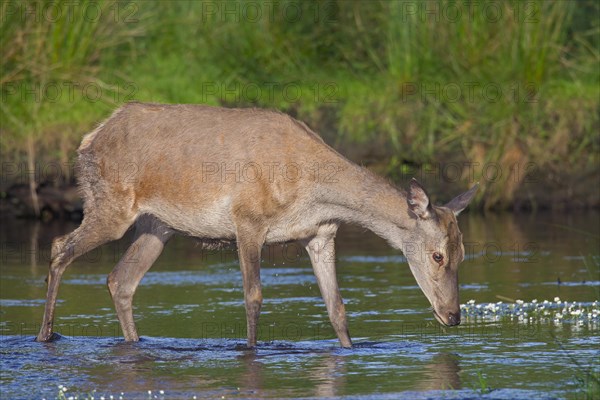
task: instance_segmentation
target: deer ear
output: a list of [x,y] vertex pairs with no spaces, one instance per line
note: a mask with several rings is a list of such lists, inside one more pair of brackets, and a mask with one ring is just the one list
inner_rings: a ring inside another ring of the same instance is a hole
[[413,213],[419,218],[426,219],[433,215],[433,211],[430,202],[429,197],[425,190],[416,179],[412,178],[410,182],[409,189],[407,197],[407,202],[409,210]]
[[479,187],[479,183],[476,183],[473,187],[466,192],[456,197],[444,206],[453,211],[457,217],[469,204],[473,198],[477,191]]

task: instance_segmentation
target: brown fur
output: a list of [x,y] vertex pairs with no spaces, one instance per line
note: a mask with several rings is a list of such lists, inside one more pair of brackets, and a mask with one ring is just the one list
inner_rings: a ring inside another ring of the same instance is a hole
[[[333,257],[335,232],[341,222],[357,223],[387,239],[393,247],[404,251],[417,281],[432,304],[437,318],[445,324],[453,325],[459,322],[457,266],[462,259],[462,250],[452,253],[451,248],[463,249],[454,213],[465,207],[474,192],[445,207],[432,207],[424,190],[414,180],[407,194],[341,156],[304,124],[282,113],[253,109],[229,109],[195,105],[172,105],[129,103],[119,109],[95,130],[83,138],[77,163],[79,184],[84,203],[85,218],[77,230],[54,241],[44,322],[37,340],[43,341],[51,339],[54,308],[60,277],[73,259],[99,245],[119,238],[135,222],[136,237],[132,246],[110,275],[108,284],[126,340],[138,340],[130,304],[138,283],[157,257],[172,234],[177,232],[198,238],[207,244],[237,242],[244,285],[248,327],[248,344],[256,345],[256,329],[262,301],[260,282],[260,248],[266,243],[301,241],[309,253],[333,326],[343,346],[351,346],[343,303],[336,280]],[[430,251],[447,253],[446,267],[432,266]],[[137,263],[125,262],[134,250],[142,255]]]

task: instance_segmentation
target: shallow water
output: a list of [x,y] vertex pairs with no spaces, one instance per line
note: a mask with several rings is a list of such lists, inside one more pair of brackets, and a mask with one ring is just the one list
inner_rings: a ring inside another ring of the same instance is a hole
[[512,305],[516,299],[576,302],[587,308],[600,298],[600,221],[598,213],[567,215],[466,215],[459,217],[468,256],[460,269],[462,303],[472,299],[478,304],[504,302],[495,316],[464,312],[463,324],[455,328],[443,328],[435,321],[401,254],[368,232],[344,227],[337,237],[338,276],[346,304],[354,349],[340,349],[334,336],[307,257],[295,244],[265,248],[262,275],[264,302],[257,350],[245,349],[245,318],[239,269],[234,250],[203,251],[189,238],[175,238],[142,282],[135,299],[135,315],[142,342],[124,344],[106,287],[106,277],[127,246],[129,237],[88,254],[68,268],[61,285],[55,330],[63,336],[53,343],[34,343],[43,311],[49,244],[53,236],[72,230],[76,225],[65,223],[42,225],[24,221],[2,221],[2,263],[0,271],[0,398],[57,398],[59,384],[67,387],[66,397],[94,393],[95,398],[167,398],[356,396],[374,398],[583,398],[600,394],[592,391],[600,368],[600,323],[597,315],[584,318],[574,313],[555,319],[555,308],[548,316],[518,313]]

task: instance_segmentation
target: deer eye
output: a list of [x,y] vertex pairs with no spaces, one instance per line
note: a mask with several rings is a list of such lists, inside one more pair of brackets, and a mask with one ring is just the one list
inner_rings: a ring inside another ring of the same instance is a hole
[[433,260],[441,266],[444,260],[444,259],[443,255],[437,252],[434,252],[432,255]]

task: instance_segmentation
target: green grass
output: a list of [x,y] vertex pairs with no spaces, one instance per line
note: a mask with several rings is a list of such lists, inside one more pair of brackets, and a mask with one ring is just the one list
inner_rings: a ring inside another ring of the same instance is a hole
[[480,370],[478,371],[477,372],[477,383],[478,383],[476,392],[477,391],[480,395],[484,395],[489,393],[493,390],[489,386],[487,381],[487,377],[485,376],[481,370]]
[[[537,1],[482,1],[476,8],[466,9],[463,2],[365,1],[284,1],[273,9],[260,2],[240,1],[235,3],[178,1],[153,3],[118,1],[103,1],[101,17],[89,22],[76,13],[70,22],[66,14],[56,21],[8,17],[12,6],[39,2],[3,3],[0,31],[2,48],[2,142],[0,150],[4,159],[34,158],[42,162],[71,159],[81,135],[117,105],[132,98],[143,101],[270,107],[290,112],[344,147],[376,143],[383,151],[389,176],[397,177],[404,166],[433,164],[447,161],[496,162],[507,171],[513,166],[534,163],[543,171],[568,173],[597,167],[600,148],[599,132],[599,5],[595,2]],[[14,88],[41,87],[53,82],[63,85],[73,83],[101,88],[102,95],[96,102],[75,90],[75,97],[49,101],[46,95],[36,102],[22,93],[13,94]],[[506,207],[523,183],[524,175],[505,174],[497,182],[485,182],[478,200],[486,207]],[[432,17],[419,8],[426,3],[436,11]],[[473,178],[482,180],[480,168]],[[450,10],[460,10],[459,19]],[[234,9],[225,13],[226,3]],[[259,4],[261,15],[253,14]],[[56,2],[66,8],[68,2]]]

